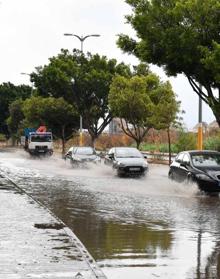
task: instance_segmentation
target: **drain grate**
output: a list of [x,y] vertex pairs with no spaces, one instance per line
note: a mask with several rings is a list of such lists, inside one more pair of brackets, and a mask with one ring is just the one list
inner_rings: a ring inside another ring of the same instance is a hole
[[41,224],[34,224],[34,228],[35,227],[39,229],[54,229],[59,230],[64,228],[65,226],[64,224],[60,223],[43,223]]

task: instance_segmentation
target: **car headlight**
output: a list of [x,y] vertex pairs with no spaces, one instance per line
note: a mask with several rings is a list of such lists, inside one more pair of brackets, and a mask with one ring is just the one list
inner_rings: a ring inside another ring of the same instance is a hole
[[75,161],[80,162],[81,160],[81,159],[77,157],[74,157],[72,158],[74,162]]
[[97,156],[95,159],[95,162],[100,162],[101,160],[101,158]]
[[148,166],[148,163],[147,162],[143,162],[143,165],[141,165],[145,168],[149,167]]
[[117,165],[120,167],[125,167],[125,164],[121,162],[117,162]]
[[196,177],[198,179],[208,181],[213,181],[213,179],[207,175],[205,174],[197,174]]

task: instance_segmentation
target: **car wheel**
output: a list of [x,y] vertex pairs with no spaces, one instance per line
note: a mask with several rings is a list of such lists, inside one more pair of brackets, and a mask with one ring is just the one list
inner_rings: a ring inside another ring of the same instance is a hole
[[120,177],[125,177],[125,174],[120,172],[117,172],[117,176]]
[[169,179],[174,180],[174,175],[172,171],[169,171],[168,175]]
[[70,160],[70,164],[72,168],[73,166],[73,169],[76,165],[73,160]]
[[124,175],[124,173],[117,168],[112,168],[116,170],[116,173],[118,177],[123,177]]
[[185,182],[187,183],[185,184],[193,184],[195,182],[191,174],[188,174],[188,175]]

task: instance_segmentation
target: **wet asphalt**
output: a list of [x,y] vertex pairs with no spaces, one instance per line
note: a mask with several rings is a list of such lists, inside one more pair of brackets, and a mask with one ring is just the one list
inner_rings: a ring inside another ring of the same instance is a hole
[[[43,234],[55,230],[56,244],[62,243],[62,229],[57,226],[57,217],[65,223],[77,236],[95,260],[108,279],[152,279],[156,278],[181,279],[215,279],[220,277],[220,198],[207,196],[199,192],[197,185],[184,185],[168,180],[168,166],[150,165],[148,175],[143,178],[118,178],[114,172],[103,164],[85,169],[74,169],[58,156],[42,160],[31,158],[21,150],[13,152],[0,153],[0,170],[14,180],[18,186],[36,200],[41,202],[49,211],[55,219],[56,226],[51,228],[49,220],[40,220],[30,223],[32,229]],[[66,260],[67,249],[63,249],[61,244],[61,249],[46,249],[48,256],[53,263],[55,253],[59,254],[59,262],[62,272],[62,262]],[[47,277],[40,277],[42,273],[27,278],[55,278],[56,271],[51,264]],[[77,268],[78,260],[67,263]],[[64,278],[61,273],[57,273],[57,278]],[[19,194],[22,198],[29,196]],[[39,259],[43,258],[41,251]],[[93,278],[87,273],[87,278]],[[4,186],[0,193],[5,191]],[[10,278],[25,278],[25,277],[14,277]],[[26,236],[30,238],[30,232]],[[12,264],[12,268],[17,266]]]
[[51,212],[41,204],[33,199],[11,181],[6,178],[4,173],[0,172],[0,265],[0,278],[5,279],[27,279],[36,278],[45,279],[49,278],[58,279],[76,278],[80,279],[87,278],[106,278],[91,256],[73,232],[59,219]]

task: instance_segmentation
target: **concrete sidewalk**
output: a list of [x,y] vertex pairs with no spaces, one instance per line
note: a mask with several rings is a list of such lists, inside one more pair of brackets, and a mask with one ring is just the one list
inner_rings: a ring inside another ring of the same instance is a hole
[[81,279],[94,278],[107,279],[79,240],[61,221],[54,216],[45,208],[16,187],[12,182],[5,178],[0,176],[0,279],[30,279],[34,278],[47,279],[65,279],[74,278]]

